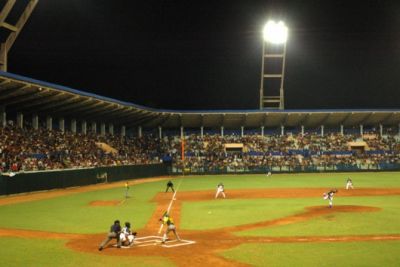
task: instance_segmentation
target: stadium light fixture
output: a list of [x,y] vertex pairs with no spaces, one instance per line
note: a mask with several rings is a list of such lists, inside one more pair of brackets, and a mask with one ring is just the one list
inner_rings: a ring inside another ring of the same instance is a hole
[[264,27],[263,32],[264,41],[267,42],[275,44],[282,44],[286,43],[288,36],[288,29],[285,24],[282,21],[276,22],[270,19]]
[[[283,88],[285,71],[286,47],[288,36],[288,29],[283,21],[276,22],[270,19],[263,28],[263,49],[261,74],[260,95],[260,109],[271,108],[275,108],[284,109],[284,86]],[[280,79],[279,88],[279,94],[276,94],[276,90],[275,82],[271,83],[263,83],[267,80],[276,80]],[[273,86],[275,90],[270,90]],[[264,65],[270,65],[268,68]],[[271,71],[273,70],[279,70],[277,71]]]

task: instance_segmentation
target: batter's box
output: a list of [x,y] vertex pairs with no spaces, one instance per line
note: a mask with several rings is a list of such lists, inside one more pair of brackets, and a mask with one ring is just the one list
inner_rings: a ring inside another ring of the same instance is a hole
[[154,246],[158,245],[165,248],[170,248],[195,244],[196,243],[195,241],[187,240],[182,240],[184,239],[179,240],[179,241],[175,239],[173,240],[168,240],[164,243],[162,243],[162,237],[158,236],[147,236],[143,237],[140,237],[135,239],[134,244],[134,246],[140,247],[149,246]]

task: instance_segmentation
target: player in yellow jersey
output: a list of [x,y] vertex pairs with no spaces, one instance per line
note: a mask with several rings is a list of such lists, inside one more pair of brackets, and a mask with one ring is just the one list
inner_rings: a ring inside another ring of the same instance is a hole
[[162,243],[165,243],[167,239],[169,232],[173,232],[177,240],[180,241],[180,238],[176,231],[176,227],[173,221],[173,218],[169,216],[169,215],[166,211],[161,219],[160,217],[160,220],[163,224],[167,226],[162,239]]

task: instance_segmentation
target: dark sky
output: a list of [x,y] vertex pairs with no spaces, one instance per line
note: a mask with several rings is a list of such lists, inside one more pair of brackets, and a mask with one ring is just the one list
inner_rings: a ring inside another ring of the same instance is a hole
[[9,54],[9,71],[18,74],[122,100],[157,108],[180,109],[258,109],[262,45],[261,28],[269,18],[285,21],[289,28],[285,88],[286,109],[344,108],[400,108],[400,1],[330,1],[326,0],[270,1],[160,1],[104,0],[40,0],[38,5]]

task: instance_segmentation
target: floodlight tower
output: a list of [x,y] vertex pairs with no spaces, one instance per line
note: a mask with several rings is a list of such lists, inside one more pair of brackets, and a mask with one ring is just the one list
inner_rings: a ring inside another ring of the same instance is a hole
[[[271,20],[267,22],[263,30],[263,48],[261,77],[260,92],[260,109],[271,108],[275,108],[284,109],[284,90],[283,86],[284,82],[285,67],[286,49],[286,43],[288,35],[288,29],[282,21],[276,22]],[[278,90],[270,87],[276,84],[277,80],[279,82]],[[275,84],[271,83],[275,81]]]
[[9,24],[6,20],[16,1],[17,0],[7,0],[0,12],[0,29],[8,31],[5,41],[1,43],[0,48],[0,70],[7,71],[8,53],[25,24],[33,11],[39,0],[29,0],[26,5],[24,10],[17,21],[15,25]]

